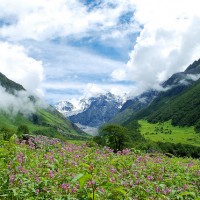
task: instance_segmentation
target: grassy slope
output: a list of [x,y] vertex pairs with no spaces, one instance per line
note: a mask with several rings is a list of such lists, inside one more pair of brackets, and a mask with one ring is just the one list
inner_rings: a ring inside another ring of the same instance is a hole
[[63,138],[61,139],[67,138],[71,138],[75,139],[79,137],[81,138],[81,137],[85,135],[82,131],[78,130],[70,121],[66,119],[56,111],[53,111],[56,113],[52,113],[48,110],[40,109],[37,110],[37,115],[39,119],[39,123],[33,123],[27,118],[19,114],[14,117],[7,114],[1,112],[0,117],[0,128],[4,127],[8,127],[14,131],[16,131],[19,125],[26,125],[29,129],[31,133],[36,133],[54,137]]
[[[162,123],[151,124],[144,120],[140,120],[139,123],[141,125],[140,130],[142,135],[144,135],[145,139],[148,139],[157,142],[162,142],[179,143],[192,145],[196,146],[200,146],[200,134],[196,133],[195,134],[194,127],[186,127],[172,126],[170,121]],[[172,132],[170,135],[167,130],[171,130]],[[156,126],[158,128],[157,135],[156,132]],[[163,134],[162,131],[162,126],[163,128]],[[167,134],[165,133],[166,131],[167,133]]]

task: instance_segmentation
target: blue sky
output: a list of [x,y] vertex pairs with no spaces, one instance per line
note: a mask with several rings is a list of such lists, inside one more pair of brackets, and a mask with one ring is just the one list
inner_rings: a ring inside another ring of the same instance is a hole
[[0,2],[0,71],[15,81],[21,83],[28,90],[40,96],[50,103],[54,103],[60,100],[66,99],[79,98],[86,96],[91,96],[110,91],[118,95],[122,95],[127,92],[130,96],[136,95],[152,87],[157,88],[159,84],[171,75],[176,72],[184,70],[190,63],[199,58],[200,41],[199,36],[200,32],[199,28],[200,16],[198,9],[198,1],[176,0],[172,2],[165,0],[162,1],[156,0],[45,0],[35,1],[29,0],[5,0]]

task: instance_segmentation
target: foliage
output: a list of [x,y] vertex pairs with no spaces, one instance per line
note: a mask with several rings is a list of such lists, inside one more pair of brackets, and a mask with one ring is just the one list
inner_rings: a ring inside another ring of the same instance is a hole
[[18,135],[29,134],[29,130],[27,126],[25,125],[20,125],[17,130],[17,133]]
[[15,132],[13,130],[6,127],[4,127],[0,129],[0,133],[2,136],[3,140],[9,141],[9,140],[11,137]]
[[104,146],[108,146],[113,149],[114,149],[114,152],[121,151],[124,147],[125,149],[125,143],[129,141],[128,132],[128,131],[126,128],[119,125],[110,124],[112,125],[107,125],[101,128],[103,129],[100,130],[100,134],[99,138],[98,135],[94,140],[100,144]]
[[178,158],[174,157],[170,158],[160,154],[144,154],[134,149],[125,149],[116,153],[111,149],[107,147],[102,148],[96,147],[89,147],[84,143],[78,145],[62,142],[56,139],[49,139],[43,136],[37,136],[30,140],[24,141],[18,144],[11,142],[0,141],[0,199],[4,200],[9,199],[37,199],[60,199],[87,200],[92,199],[105,200],[117,199],[115,200],[128,199],[200,199],[200,161],[189,158]]

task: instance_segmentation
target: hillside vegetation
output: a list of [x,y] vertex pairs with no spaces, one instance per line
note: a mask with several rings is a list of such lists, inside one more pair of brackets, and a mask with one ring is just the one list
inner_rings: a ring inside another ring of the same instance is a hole
[[150,123],[162,122],[170,120],[171,120],[173,126],[194,126],[196,131],[200,131],[200,117],[199,119],[200,113],[200,80],[199,80],[187,89],[183,91],[180,95],[172,96],[168,95],[166,98],[166,94],[169,94],[172,90],[166,91],[168,92],[163,92],[159,97],[155,99],[151,105],[146,109],[143,110],[137,114],[136,113],[136,118],[140,119],[143,118],[147,119]]
[[[63,117],[60,113],[54,110],[48,109],[40,109],[38,108],[36,113],[33,114],[28,117],[24,117],[22,114],[18,114],[15,116],[9,116],[11,115],[4,113],[6,112],[0,112],[0,118],[1,122],[0,124],[0,128],[8,128],[14,133],[16,133],[19,126],[24,125],[28,127],[29,131],[33,134],[37,134],[66,139],[84,139],[87,135],[79,129],[68,120]],[[0,134],[1,136],[1,132],[0,130]]]

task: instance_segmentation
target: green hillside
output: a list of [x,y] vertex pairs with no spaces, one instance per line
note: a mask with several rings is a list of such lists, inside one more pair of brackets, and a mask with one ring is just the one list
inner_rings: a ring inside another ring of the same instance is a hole
[[113,118],[109,121],[109,123],[114,124],[119,124],[121,125],[129,119],[132,115],[134,111],[131,109],[128,108],[124,110],[125,111],[120,112]]
[[[72,123],[61,114],[52,107],[47,105],[42,107],[37,105],[38,98],[33,96],[27,97],[31,104],[35,106],[35,112],[31,112],[27,114],[23,114],[23,112],[19,112],[15,114],[13,114],[7,110],[3,107],[0,107],[0,128],[7,128],[14,132],[16,132],[19,126],[26,125],[32,134],[38,134],[65,139],[84,139],[87,135],[82,131],[78,127]],[[7,77],[0,73],[0,85],[5,89],[6,93],[10,94],[18,102],[20,97],[15,96],[15,93],[19,91],[25,91],[25,89],[20,85],[8,79]]]
[[177,95],[171,96],[165,94],[169,94],[169,93],[174,90],[172,89],[166,92],[163,92],[159,97],[155,99],[151,105],[147,108],[136,114],[135,118],[140,119],[144,118],[145,119],[152,123],[161,122],[167,121],[170,120],[172,121],[172,125],[177,126],[194,126],[196,131],[200,131],[200,80],[199,80],[187,89],[183,91]]
[[186,127],[172,126],[170,121],[169,121],[162,123],[151,124],[144,120],[140,120],[139,122],[140,126],[140,131],[146,140],[150,140],[156,142],[165,142],[178,144],[178,143],[190,145],[199,146],[200,148],[200,135],[194,131],[194,127]]

